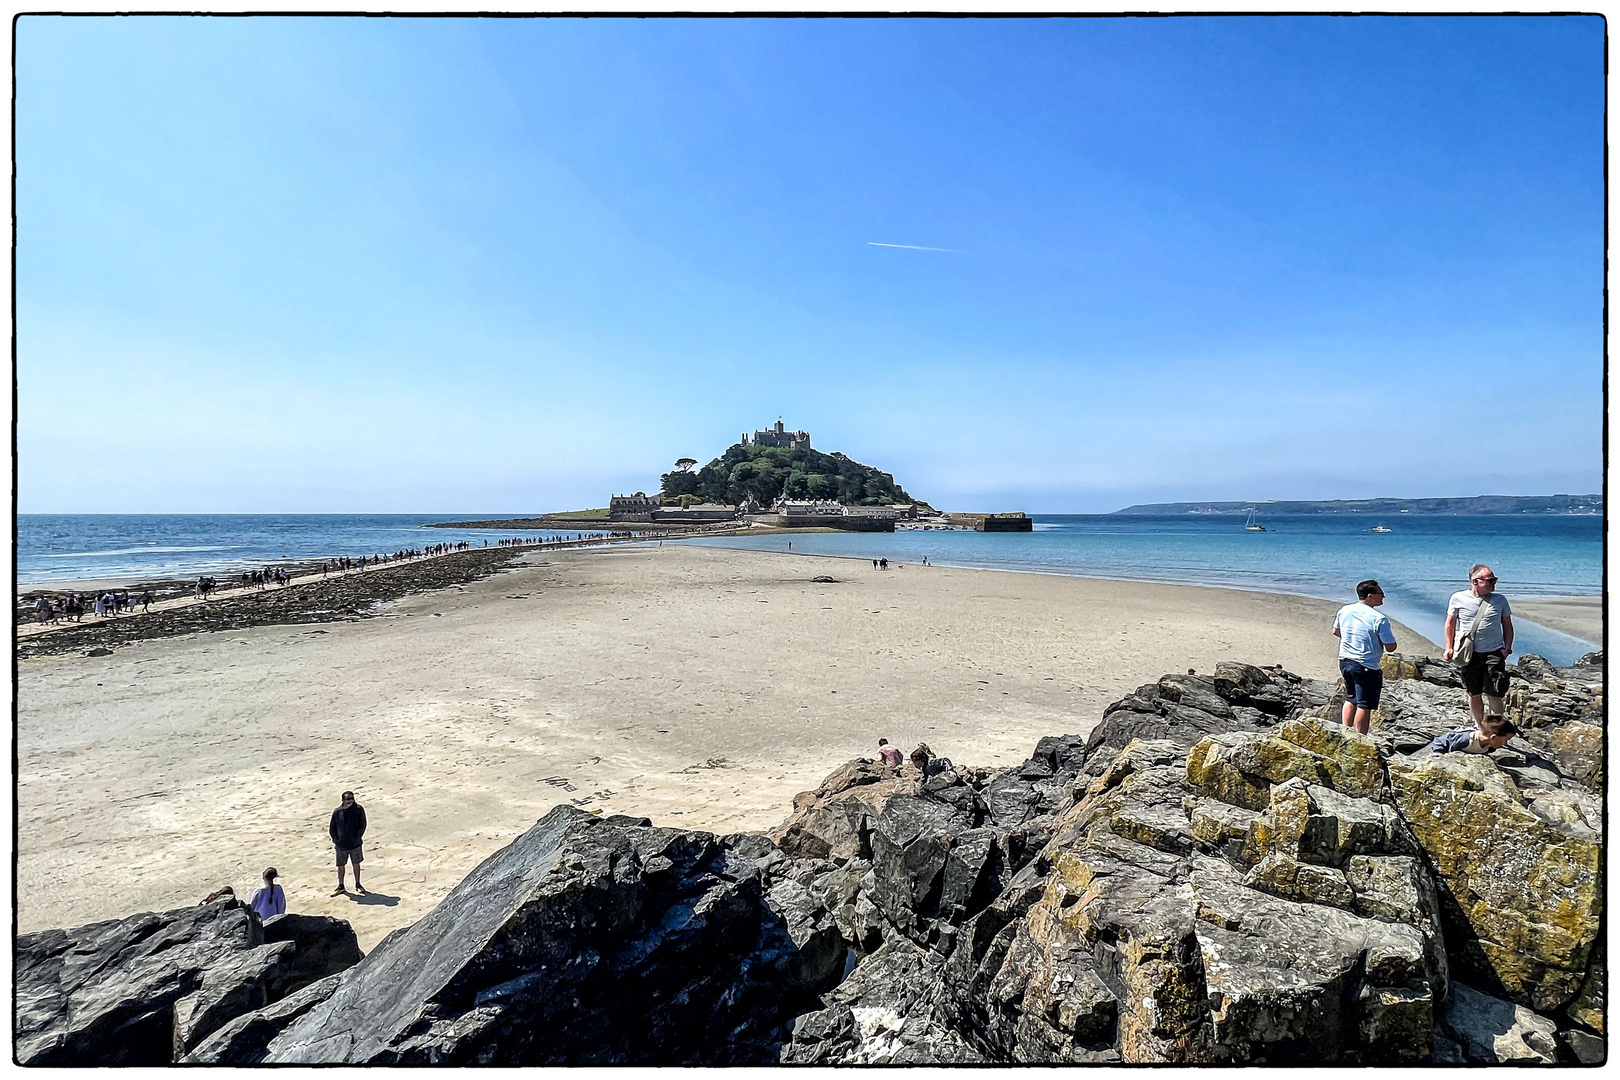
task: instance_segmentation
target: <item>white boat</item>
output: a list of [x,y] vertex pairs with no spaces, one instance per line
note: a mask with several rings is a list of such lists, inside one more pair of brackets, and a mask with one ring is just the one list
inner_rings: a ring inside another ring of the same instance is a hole
[[1370,530],[1374,533],[1391,533],[1393,530],[1381,524],[1375,526]]
[[1256,512],[1252,506],[1249,510],[1249,516],[1243,528],[1247,531],[1257,531],[1261,532],[1268,531],[1265,526],[1258,523],[1255,516]]

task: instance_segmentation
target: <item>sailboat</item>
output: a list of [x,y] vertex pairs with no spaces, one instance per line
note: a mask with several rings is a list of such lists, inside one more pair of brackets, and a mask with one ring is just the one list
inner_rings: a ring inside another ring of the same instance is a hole
[[1245,531],[1256,531],[1261,532],[1268,531],[1265,526],[1258,523],[1255,516],[1256,512],[1252,506],[1249,510],[1249,515],[1244,527]]

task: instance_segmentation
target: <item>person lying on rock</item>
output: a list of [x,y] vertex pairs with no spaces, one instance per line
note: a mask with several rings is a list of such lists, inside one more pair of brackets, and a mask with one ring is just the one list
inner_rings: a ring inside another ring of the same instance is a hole
[[887,738],[879,738],[878,743],[880,759],[885,766],[894,769],[899,769],[903,762],[902,754],[898,748],[888,743]]
[[367,825],[366,816],[362,806],[356,802],[353,791],[344,791],[341,796],[340,806],[332,813],[329,826],[329,833],[335,849],[337,873],[337,887],[331,895],[336,896],[346,894],[345,875],[345,863],[352,863],[354,871],[356,894],[365,895],[366,891],[361,884],[360,867],[363,857],[362,841]]
[[1455,729],[1436,737],[1428,747],[1432,753],[1462,752],[1476,754],[1482,754],[1505,747],[1510,739],[1519,733],[1515,725],[1503,716],[1487,715],[1479,727],[1471,726]]
[[235,900],[234,889],[228,885],[222,887],[206,896],[199,904],[206,904],[224,898]]

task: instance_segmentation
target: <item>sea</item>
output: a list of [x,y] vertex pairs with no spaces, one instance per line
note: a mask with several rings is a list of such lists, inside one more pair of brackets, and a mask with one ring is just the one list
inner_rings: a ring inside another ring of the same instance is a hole
[[[1440,641],[1447,597],[1465,586],[1468,569],[1474,562],[1489,562],[1506,597],[1603,594],[1603,520],[1600,516],[1539,514],[1478,516],[1396,515],[1381,523],[1353,515],[1274,515],[1264,520],[1267,532],[1245,532],[1242,516],[1186,514],[1162,517],[1138,515],[1035,515],[1032,533],[907,530],[890,533],[836,533],[698,538],[680,542],[761,550],[785,550],[790,539],[796,553],[918,564],[924,555],[937,565],[1015,572],[1048,573],[1285,593],[1350,603],[1357,580],[1377,578],[1386,591],[1385,613],[1432,639]],[[509,536],[546,537],[600,534],[423,527],[432,523],[534,517],[534,512],[465,515],[20,515],[17,519],[17,579],[19,590],[83,580],[189,578],[204,574],[226,575],[265,565],[347,555],[355,557],[462,540],[480,544]],[[1561,666],[1601,646],[1516,618],[1516,654],[1537,653]],[[1374,534],[1377,523],[1392,531]]]

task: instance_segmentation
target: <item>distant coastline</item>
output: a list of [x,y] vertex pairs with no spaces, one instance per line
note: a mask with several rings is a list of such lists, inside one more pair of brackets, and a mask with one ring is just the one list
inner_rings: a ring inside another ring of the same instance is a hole
[[1212,501],[1136,504],[1114,512],[1123,515],[1215,514],[1245,514],[1251,509],[1270,514],[1382,514],[1481,515],[1514,514],[1601,515],[1605,511],[1601,493],[1581,495],[1514,496],[1496,495],[1439,498],[1340,500]]

